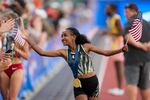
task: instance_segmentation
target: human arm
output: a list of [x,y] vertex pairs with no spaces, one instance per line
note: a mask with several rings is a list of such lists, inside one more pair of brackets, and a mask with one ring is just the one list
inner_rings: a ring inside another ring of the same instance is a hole
[[54,57],[58,57],[58,56],[62,57],[66,57],[66,50],[65,49],[53,50],[43,50],[31,39],[29,35],[25,30],[22,22],[21,30],[22,32],[22,36],[28,43],[32,48],[34,50],[40,55],[43,56]]
[[87,47],[88,52],[92,51],[92,52],[102,55],[106,56],[110,56],[123,52],[127,52],[128,50],[128,46],[126,45],[122,48],[115,50],[104,50],[100,49],[95,46],[91,44],[85,44],[86,45],[84,45],[86,49]]
[[40,55],[42,56],[53,57],[66,57],[66,49],[52,50],[43,50],[32,40],[26,32],[22,33],[24,34],[23,37],[28,43],[32,48],[34,50]]
[[16,43],[14,46],[14,51],[16,52],[22,57],[27,60],[29,55],[29,47],[27,42],[22,46],[20,46],[20,45]]
[[[134,19],[130,19],[130,21],[129,19],[126,25],[125,24],[124,33],[124,38],[127,42],[128,44],[138,49],[145,50],[143,51],[148,51],[148,46],[146,44],[139,41],[140,37],[139,39],[138,37],[141,35],[143,35],[140,30],[142,29],[136,25],[134,27],[133,24],[135,21]],[[136,38],[138,38],[137,41]],[[133,33],[133,37],[132,35]]]
[[119,19],[117,19],[115,23],[116,26],[118,30],[118,34],[116,35],[122,35],[123,31],[123,29],[121,23]]
[[135,40],[130,34],[126,34],[125,36],[125,40],[129,42],[127,43],[139,49],[146,51],[148,50],[147,46],[142,43],[139,41],[135,41]]
[[6,69],[12,64],[11,60],[11,56],[8,54],[0,54],[0,71],[2,71]]

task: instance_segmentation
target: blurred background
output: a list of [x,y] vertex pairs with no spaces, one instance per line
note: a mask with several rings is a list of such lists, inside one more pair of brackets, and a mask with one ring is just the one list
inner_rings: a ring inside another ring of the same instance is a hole
[[[86,35],[92,42],[94,44],[98,47],[102,49],[111,49],[110,45],[111,41],[110,37],[101,35],[106,28],[107,27],[106,22],[107,17],[105,13],[106,9],[105,9],[108,4],[115,4],[117,7],[117,12],[121,17],[121,22],[123,27],[125,25],[126,19],[124,15],[124,6],[130,3],[136,3],[143,14],[144,19],[150,22],[150,0],[0,0],[0,10],[4,9],[9,8],[13,10],[19,14],[24,20],[25,26],[32,38],[37,44],[37,45],[46,50],[53,50],[62,48],[63,46],[61,42],[61,32],[66,28],[72,26],[77,28],[81,33]],[[23,83],[20,91],[18,96],[18,100],[74,100],[73,91],[71,84],[73,77],[69,68],[62,58],[49,58],[40,56],[31,49],[30,50],[30,55],[28,60],[23,60],[24,70],[24,74],[25,72]],[[114,71],[113,67],[109,68],[109,71],[107,71],[109,66],[114,66],[111,62],[108,57],[101,56],[92,54],[90,54],[91,57],[96,70],[96,72],[99,78],[100,86],[101,100],[127,100],[126,93],[122,96],[118,97],[110,95],[106,92],[108,88],[116,86]]]

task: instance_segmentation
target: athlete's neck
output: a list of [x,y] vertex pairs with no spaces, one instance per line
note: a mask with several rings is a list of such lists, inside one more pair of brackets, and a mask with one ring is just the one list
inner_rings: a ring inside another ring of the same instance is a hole
[[76,45],[76,44],[70,46],[69,47],[71,51],[71,52],[75,52],[77,46]]

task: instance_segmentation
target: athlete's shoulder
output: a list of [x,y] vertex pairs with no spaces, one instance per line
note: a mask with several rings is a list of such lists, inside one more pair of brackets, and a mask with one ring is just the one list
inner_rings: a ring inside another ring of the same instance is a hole
[[114,16],[113,16],[116,20],[120,20],[120,15],[118,14],[114,14]]
[[86,43],[82,45],[84,49],[88,52],[89,52],[91,47],[92,47],[92,44],[90,43]]

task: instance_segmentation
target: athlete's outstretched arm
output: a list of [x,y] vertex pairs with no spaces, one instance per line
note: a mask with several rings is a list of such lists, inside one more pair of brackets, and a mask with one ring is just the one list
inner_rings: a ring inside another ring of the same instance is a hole
[[85,44],[85,47],[87,47],[89,52],[91,51],[101,55],[108,56],[114,55],[119,53],[128,51],[128,46],[127,45],[122,48],[115,50],[104,50],[100,49],[95,46],[91,44]]
[[21,30],[23,34],[23,36],[22,36],[29,44],[32,48],[34,50],[40,55],[42,56],[53,57],[60,57],[58,56],[63,57],[66,59],[66,49],[52,50],[43,50],[30,38],[29,34],[25,31],[24,26],[22,19],[21,20]]
[[60,57],[58,56],[63,57],[65,56],[65,52],[66,50],[65,49],[53,50],[43,50],[32,40],[29,36],[25,36],[25,38],[24,38],[30,45],[38,54],[42,56],[55,57]]

